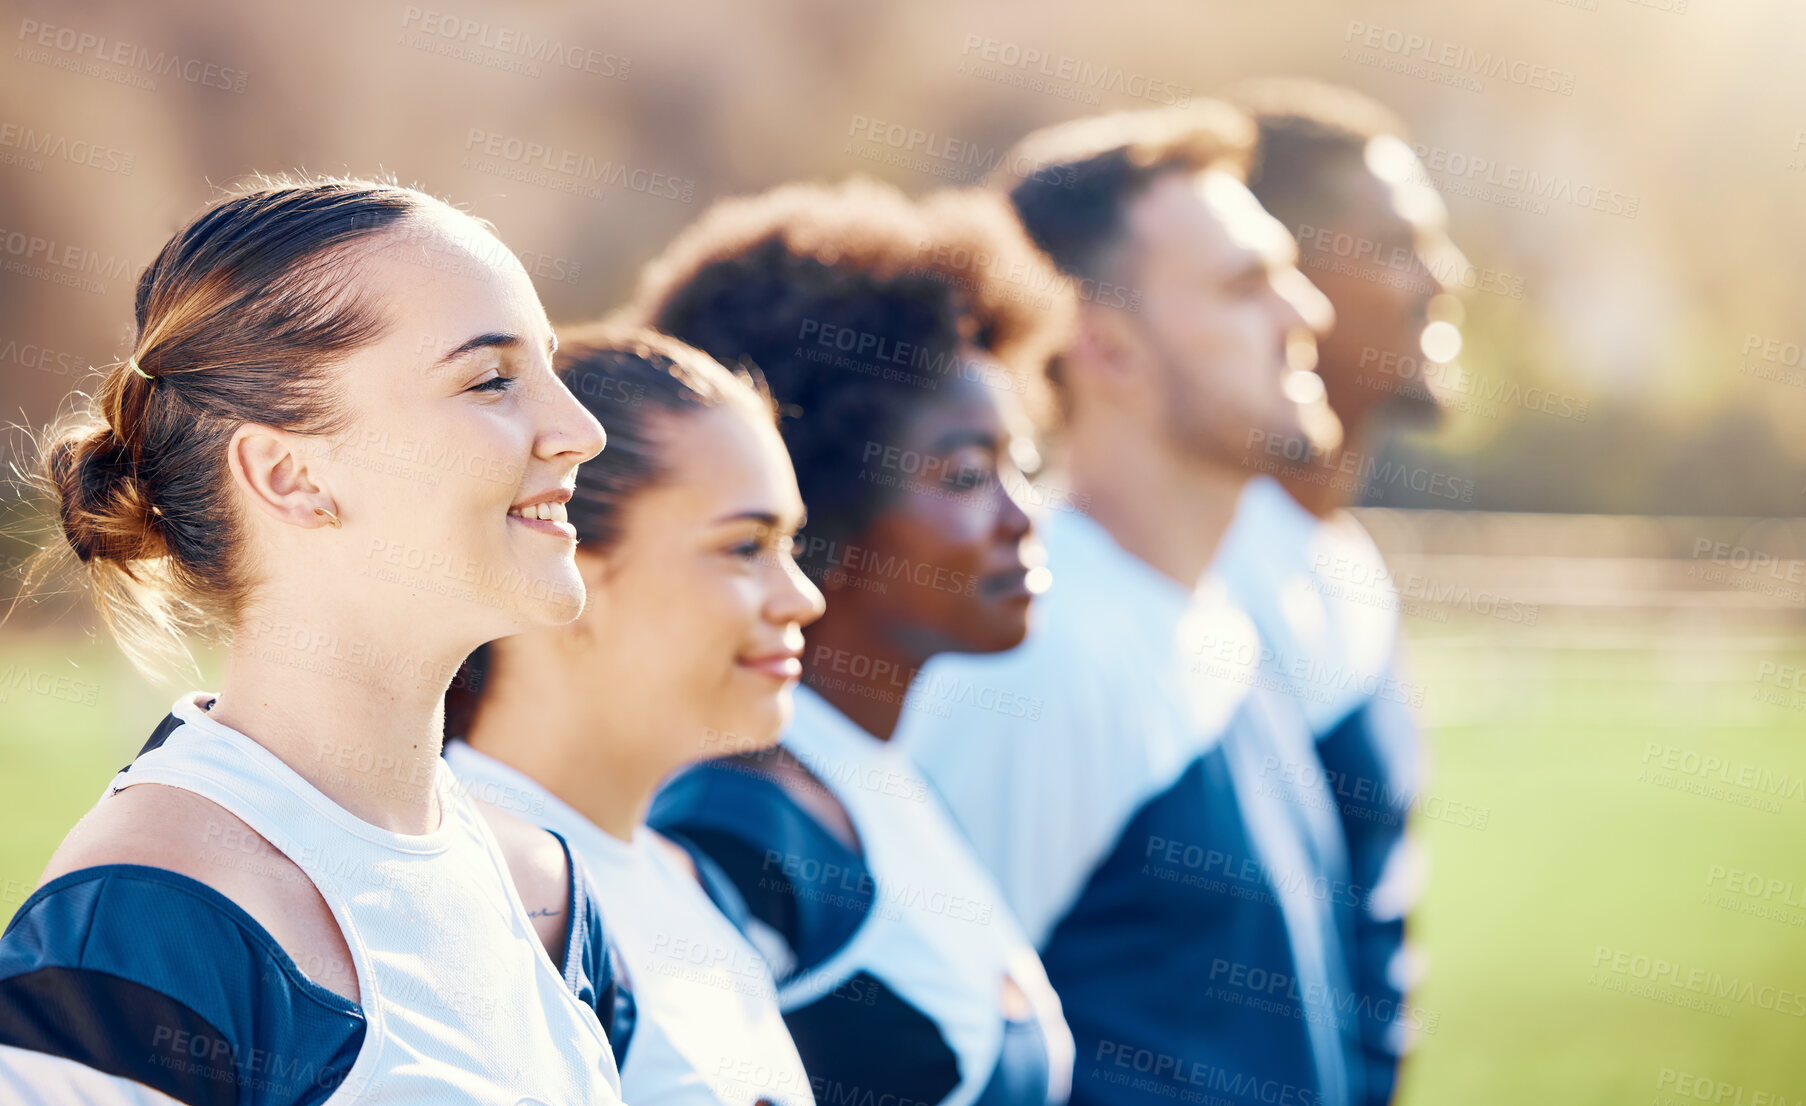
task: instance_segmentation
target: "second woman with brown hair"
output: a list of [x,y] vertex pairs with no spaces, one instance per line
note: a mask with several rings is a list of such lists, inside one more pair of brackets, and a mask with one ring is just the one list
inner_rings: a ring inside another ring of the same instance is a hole
[[565,837],[597,886],[634,1000],[630,1032],[618,1041],[624,1098],[648,1106],[811,1106],[811,1087],[778,1009],[770,967],[738,928],[750,919],[732,883],[703,855],[691,855],[644,824],[659,782],[684,765],[715,755],[770,746],[790,717],[790,694],[801,670],[802,628],[822,614],[822,597],[791,560],[791,542],[803,519],[802,503],[769,399],[702,353],[652,332],[603,327],[564,332],[560,352],[565,383],[610,432],[609,449],[581,468],[567,515],[578,536],[577,562],[590,602],[579,620],[498,640],[477,653],[448,700],[448,760],[472,795],[496,802]]

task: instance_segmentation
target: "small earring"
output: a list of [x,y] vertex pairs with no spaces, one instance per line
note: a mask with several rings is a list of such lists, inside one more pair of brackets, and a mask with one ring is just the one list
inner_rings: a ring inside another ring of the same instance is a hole
[[332,512],[323,508],[316,507],[314,510],[316,515],[325,517],[332,528],[337,529],[341,528],[342,524],[338,517]]

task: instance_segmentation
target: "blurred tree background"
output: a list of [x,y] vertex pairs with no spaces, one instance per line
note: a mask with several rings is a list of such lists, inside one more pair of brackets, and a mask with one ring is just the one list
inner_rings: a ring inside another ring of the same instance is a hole
[[[1450,415],[1437,427],[1387,435],[1371,465],[1472,487],[1459,503],[1408,480],[1374,482],[1363,515],[1399,580],[1408,657],[1430,691],[1421,711],[1433,764],[1430,793],[1413,817],[1435,866],[1412,932],[1433,966],[1415,1003],[1438,1017],[1404,1079],[1408,1105],[1718,1101],[1806,1101],[1795,1011],[1741,994],[1806,993],[1797,880],[1773,902],[1806,834],[1806,519],[1806,319],[1798,308],[1806,234],[1806,7],[1795,0],[1273,0],[798,2],[557,3],[213,0],[2,0],[9,43],[0,70],[0,386],[11,462],[90,374],[129,352],[133,280],[170,233],[226,187],[256,172],[390,173],[488,217],[533,276],[555,322],[582,321],[618,304],[642,263],[715,199],[798,179],[870,174],[913,192],[976,181],[1027,130],[1059,119],[1203,96],[1246,77],[1294,73],[1352,85],[1406,118],[1474,270]],[[54,847],[159,718],[171,694],[132,669],[71,601],[15,611],[0,645],[0,922],[20,906]],[[1620,955],[1700,967],[1730,999],[1696,1010],[1692,992],[1612,970]],[[9,528],[0,568],[16,568],[26,548]],[[1752,894],[1726,872],[1765,873]],[[188,686],[211,686],[215,653]]]
[[[1806,75],[1794,56],[1806,33],[1806,9],[1797,4],[1680,0],[1365,1],[1049,3],[454,3],[11,2],[0,136],[0,359],[7,414],[26,425],[44,422],[86,369],[127,351],[132,279],[166,236],[222,187],[254,171],[387,172],[471,207],[527,259],[556,321],[593,316],[619,301],[640,263],[713,199],[797,179],[869,173],[914,191],[970,180],[1025,130],[1059,118],[1205,95],[1241,77],[1300,73],[1348,84],[1393,105],[1410,123],[1472,264],[1522,292],[1471,296],[1463,365],[1472,387],[1442,427],[1394,438],[1388,457],[1473,480],[1472,508],[1526,511],[1797,515],[1806,478],[1806,322],[1796,307],[1806,224]],[[1449,506],[1435,496],[1393,486],[1368,495],[1388,507]]]

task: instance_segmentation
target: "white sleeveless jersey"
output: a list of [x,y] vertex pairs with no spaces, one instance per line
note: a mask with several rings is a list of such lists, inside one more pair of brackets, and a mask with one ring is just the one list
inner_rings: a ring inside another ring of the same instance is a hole
[[770,968],[674,853],[677,848],[640,825],[631,844],[611,836],[530,777],[459,741],[448,743],[444,756],[467,791],[480,798],[492,793],[507,797],[505,807],[565,838],[583,864],[607,915],[610,936],[623,961],[636,1012],[620,1070],[623,1098],[646,1106],[751,1106],[762,1098],[783,1106],[814,1106],[808,1080],[778,1006]]
[[786,1008],[838,993],[857,972],[871,972],[935,1022],[957,1058],[962,1084],[943,1100],[945,1106],[965,1106],[981,1099],[1001,1057],[1008,1025],[998,1014],[1000,983],[1007,974],[1027,998],[1046,1049],[1049,1103],[1065,1103],[1070,1093],[1074,1047],[1059,1001],[1034,950],[997,885],[979,862],[936,792],[902,748],[873,738],[813,690],[800,686],[796,689],[794,719],[781,742],[836,796],[857,833],[876,893],[876,904],[848,943],[820,965],[787,978],[779,998]]
[[154,782],[196,793],[223,807],[269,841],[311,879],[340,926],[354,963],[367,1030],[349,1074],[326,1102],[331,1106],[453,1106],[569,1106],[619,1103],[619,1079],[610,1045],[595,1014],[574,995],[535,932],[491,829],[441,761],[435,769],[442,824],[427,835],[403,835],[373,826],[341,808],[256,742],[214,720],[189,697],[171,709],[182,725],[113,780],[114,788]]

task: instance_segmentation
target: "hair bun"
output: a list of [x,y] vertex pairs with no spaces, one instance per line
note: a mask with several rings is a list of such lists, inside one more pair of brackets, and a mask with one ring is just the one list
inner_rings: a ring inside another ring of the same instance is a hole
[[133,461],[110,428],[104,427],[74,432],[52,446],[48,454],[48,467],[58,503],[63,533],[83,564],[96,558],[124,563],[160,554],[163,548],[157,516],[141,482],[137,478]]

